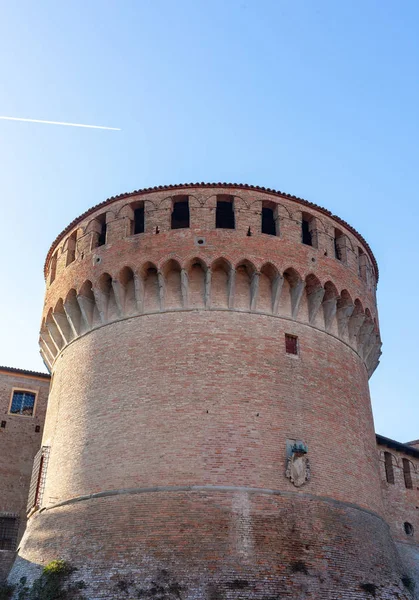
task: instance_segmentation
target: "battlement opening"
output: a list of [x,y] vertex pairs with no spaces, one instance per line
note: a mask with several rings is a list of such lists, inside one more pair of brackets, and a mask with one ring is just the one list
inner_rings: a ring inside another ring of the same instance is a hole
[[316,219],[308,213],[302,213],[301,230],[301,240],[303,244],[317,248],[317,238]]
[[171,218],[171,229],[190,228],[190,221],[189,200],[188,196],[181,196],[174,198],[173,203]]
[[277,214],[276,216],[277,209],[273,204],[264,202],[262,205],[261,224],[261,232],[264,234],[271,235],[275,236],[278,235],[277,226]]
[[234,199],[234,196],[224,195],[217,195],[216,216],[216,228],[235,229]]
[[67,266],[72,263],[75,259],[76,249],[77,235],[77,231],[74,231],[69,237],[67,241],[67,251],[66,266]]
[[132,204],[133,213],[132,230],[133,235],[144,233],[145,229],[145,220],[144,203],[143,202],[139,203]]
[[344,235],[340,230],[335,228],[334,233],[334,244],[335,258],[340,261],[346,262],[346,239]]
[[106,213],[99,215],[96,219],[97,221],[100,225],[100,231],[98,235],[97,242],[96,246],[98,247],[106,244],[107,227],[106,218]]

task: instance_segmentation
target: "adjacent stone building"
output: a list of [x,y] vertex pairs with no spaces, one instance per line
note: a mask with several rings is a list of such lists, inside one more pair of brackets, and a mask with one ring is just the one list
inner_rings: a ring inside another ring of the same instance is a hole
[[27,502],[34,458],[40,447],[46,411],[50,379],[50,375],[14,368],[0,367],[0,581],[5,578],[13,562],[18,542],[22,536],[26,526]]
[[381,485],[387,522],[390,526],[392,536],[408,571],[414,579],[417,595],[419,595],[419,449],[419,440],[403,444],[378,435],[376,436],[380,462]]
[[292,599],[412,598],[417,561],[419,523],[417,504],[418,447],[375,437],[367,380],[378,364],[381,346],[375,293],[379,270],[369,245],[351,226],[321,207],[281,192],[244,185],[219,183],[166,186],[116,196],[91,209],[71,223],[54,241],[44,266],[47,286],[40,338],[41,353],[53,376],[42,445],[36,457],[28,505],[31,515],[9,580],[32,576],[48,561],[61,557],[75,566],[86,584],[85,597],[92,600],[121,598]]

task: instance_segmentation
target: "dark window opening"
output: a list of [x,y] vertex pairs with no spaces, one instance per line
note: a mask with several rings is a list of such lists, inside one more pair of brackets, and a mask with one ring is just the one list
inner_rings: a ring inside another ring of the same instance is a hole
[[367,259],[365,254],[362,249],[358,247],[358,273],[360,278],[365,282],[367,281]]
[[407,536],[413,536],[414,532],[414,528],[412,524],[408,522],[404,522],[404,530]]
[[19,415],[32,416],[34,409],[36,394],[31,392],[21,391],[14,391],[11,405],[9,413]]
[[289,354],[298,355],[298,337],[289,334],[285,334],[285,343],[286,353]]
[[18,517],[7,517],[0,517],[0,549],[14,551],[16,547],[18,531]]
[[216,228],[234,229],[235,227],[234,202],[233,198],[230,196],[220,196],[217,198],[216,213]]
[[171,217],[171,229],[189,228],[190,224],[190,219],[189,202],[187,197],[182,197],[182,199],[175,200],[173,206]]
[[336,229],[334,231],[334,246],[335,258],[340,261],[346,262],[346,237],[340,230]]
[[98,239],[98,246],[101,246],[106,244],[107,225],[106,220],[106,215],[101,215],[101,216],[97,218],[101,226],[101,228]]
[[35,432],[38,433],[40,432],[40,427],[38,424],[35,428]]
[[303,217],[302,224],[302,243],[311,246],[313,245],[312,240],[312,234],[310,228],[310,221],[304,218]]
[[274,216],[274,211],[272,208],[264,207],[262,209],[262,233],[270,235],[276,235],[276,224]]
[[384,452],[385,466],[386,479],[387,483],[393,484],[395,483],[392,456],[389,452]]
[[144,233],[145,229],[145,221],[144,206],[134,209],[134,215],[133,232],[134,236],[136,234]]
[[403,470],[405,486],[408,489],[413,489],[412,477],[411,474],[410,465],[410,461],[407,459],[403,458],[402,460],[403,464]]
[[1,421],[1,428],[5,428],[6,426],[6,421],[2,420],[4,421]]

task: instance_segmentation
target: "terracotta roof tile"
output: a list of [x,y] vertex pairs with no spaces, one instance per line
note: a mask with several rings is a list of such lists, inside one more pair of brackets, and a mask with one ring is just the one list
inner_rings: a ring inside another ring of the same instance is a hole
[[0,366],[0,371],[4,371],[9,373],[22,374],[35,377],[42,378],[51,379],[51,375],[47,373],[38,372],[24,369],[16,368],[12,367]]

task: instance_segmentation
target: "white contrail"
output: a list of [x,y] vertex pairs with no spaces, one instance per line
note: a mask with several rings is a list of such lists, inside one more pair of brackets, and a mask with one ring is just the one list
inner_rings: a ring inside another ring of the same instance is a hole
[[84,124],[80,124],[64,122],[59,122],[44,120],[33,119],[23,118],[10,117],[6,116],[0,116],[0,119],[3,120],[20,121],[38,123],[58,125],[78,127],[99,129],[112,130],[117,131],[121,131],[121,129],[112,127],[100,126]]

